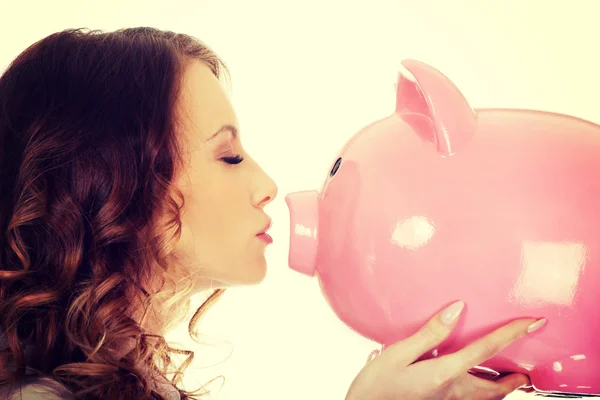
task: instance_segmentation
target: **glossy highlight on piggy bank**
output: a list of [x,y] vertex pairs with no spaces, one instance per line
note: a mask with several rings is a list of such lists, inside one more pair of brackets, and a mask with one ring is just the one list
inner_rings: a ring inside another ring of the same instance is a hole
[[407,59],[398,78],[396,107],[390,115],[363,128],[350,139],[334,159],[321,191],[311,190],[291,193],[285,198],[290,212],[290,269],[318,278],[323,294],[338,317],[358,334],[387,346],[414,333],[439,310],[457,300],[466,301],[465,312],[453,335],[423,359],[453,352],[511,320],[523,317],[548,318],[548,323],[534,335],[516,341],[482,366],[497,372],[521,372],[529,375],[536,391],[585,395],[600,394],[600,125],[557,113],[515,109],[473,109],[449,78],[427,64]]

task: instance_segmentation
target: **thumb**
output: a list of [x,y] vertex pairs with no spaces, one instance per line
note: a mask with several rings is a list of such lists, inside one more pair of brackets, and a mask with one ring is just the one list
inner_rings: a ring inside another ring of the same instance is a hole
[[523,374],[517,373],[512,373],[495,380],[495,384],[498,388],[502,394],[506,396],[524,386],[531,385],[530,380],[528,376]]

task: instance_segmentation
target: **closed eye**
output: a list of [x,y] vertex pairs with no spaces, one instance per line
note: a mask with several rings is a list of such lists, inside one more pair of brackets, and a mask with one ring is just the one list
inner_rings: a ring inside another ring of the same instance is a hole
[[241,163],[244,159],[241,155],[236,155],[234,156],[227,157],[223,157],[220,159],[228,164],[229,164],[233,165]]

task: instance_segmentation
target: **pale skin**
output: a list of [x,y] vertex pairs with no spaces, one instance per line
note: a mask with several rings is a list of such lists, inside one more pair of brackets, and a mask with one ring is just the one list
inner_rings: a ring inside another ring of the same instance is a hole
[[[191,262],[196,278],[196,291],[218,287],[260,283],[266,274],[266,262],[264,254],[267,242],[259,235],[270,222],[264,208],[277,197],[277,186],[243,148],[238,121],[232,105],[222,84],[202,62],[194,61],[187,66],[178,106],[186,150],[186,166],[177,183],[185,198],[182,220],[182,236],[175,249]],[[419,331],[412,336],[391,346],[379,356],[368,362],[355,378],[345,400],[438,399],[500,399],[529,382],[527,375],[511,374],[495,381],[488,380],[472,375],[467,371],[492,357],[511,343],[543,326],[546,320],[522,319],[513,321],[455,353],[424,361],[414,362],[423,354],[435,348],[449,336],[460,317],[460,307],[456,305],[447,313],[441,312],[435,316]]]
[[187,67],[178,106],[178,112],[185,146],[186,170],[181,173],[177,183],[185,199],[182,217],[182,236],[176,247],[177,251],[193,263],[192,267],[198,275],[198,291],[202,289],[260,282],[266,274],[266,261],[264,255],[266,243],[257,236],[271,221],[263,209],[277,196],[277,186],[243,148],[240,137],[238,120],[227,94],[221,83],[203,63],[193,62]]

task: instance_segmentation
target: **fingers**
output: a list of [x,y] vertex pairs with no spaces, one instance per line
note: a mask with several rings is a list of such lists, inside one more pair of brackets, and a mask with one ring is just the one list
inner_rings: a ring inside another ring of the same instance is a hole
[[546,319],[537,320],[529,318],[530,319],[521,319],[513,321],[497,329],[491,333],[477,340],[455,353],[440,357],[439,361],[445,365],[450,370],[454,372],[457,377],[473,367],[481,364],[496,355],[511,343],[526,335],[535,331],[545,324]]
[[487,381],[482,379],[481,384],[485,387],[486,391],[492,393],[496,395],[498,399],[503,399],[510,394],[520,388],[530,384],[530,381],[527,375],[513,373],[502,377],[494,381]]
[[497,400],[504,399],[510,394],[516,391],[520,388],[530,384],[529,379],[527,375],[516,373],[502,376],[494,380],[490,380],[477,377],[471,374],[465,374],[460,378],[453,381],[452,391],[456,398],[464,399],[483,400]]
[[424,354],[438,346],[447,338],[455,327],[458,320],[464,308],[464,302],[455,302],[437,314],[432,318],[416,333],[404,340],[389,346],[385,353],[392,353],[396,359],[405,366],[411,364]]

